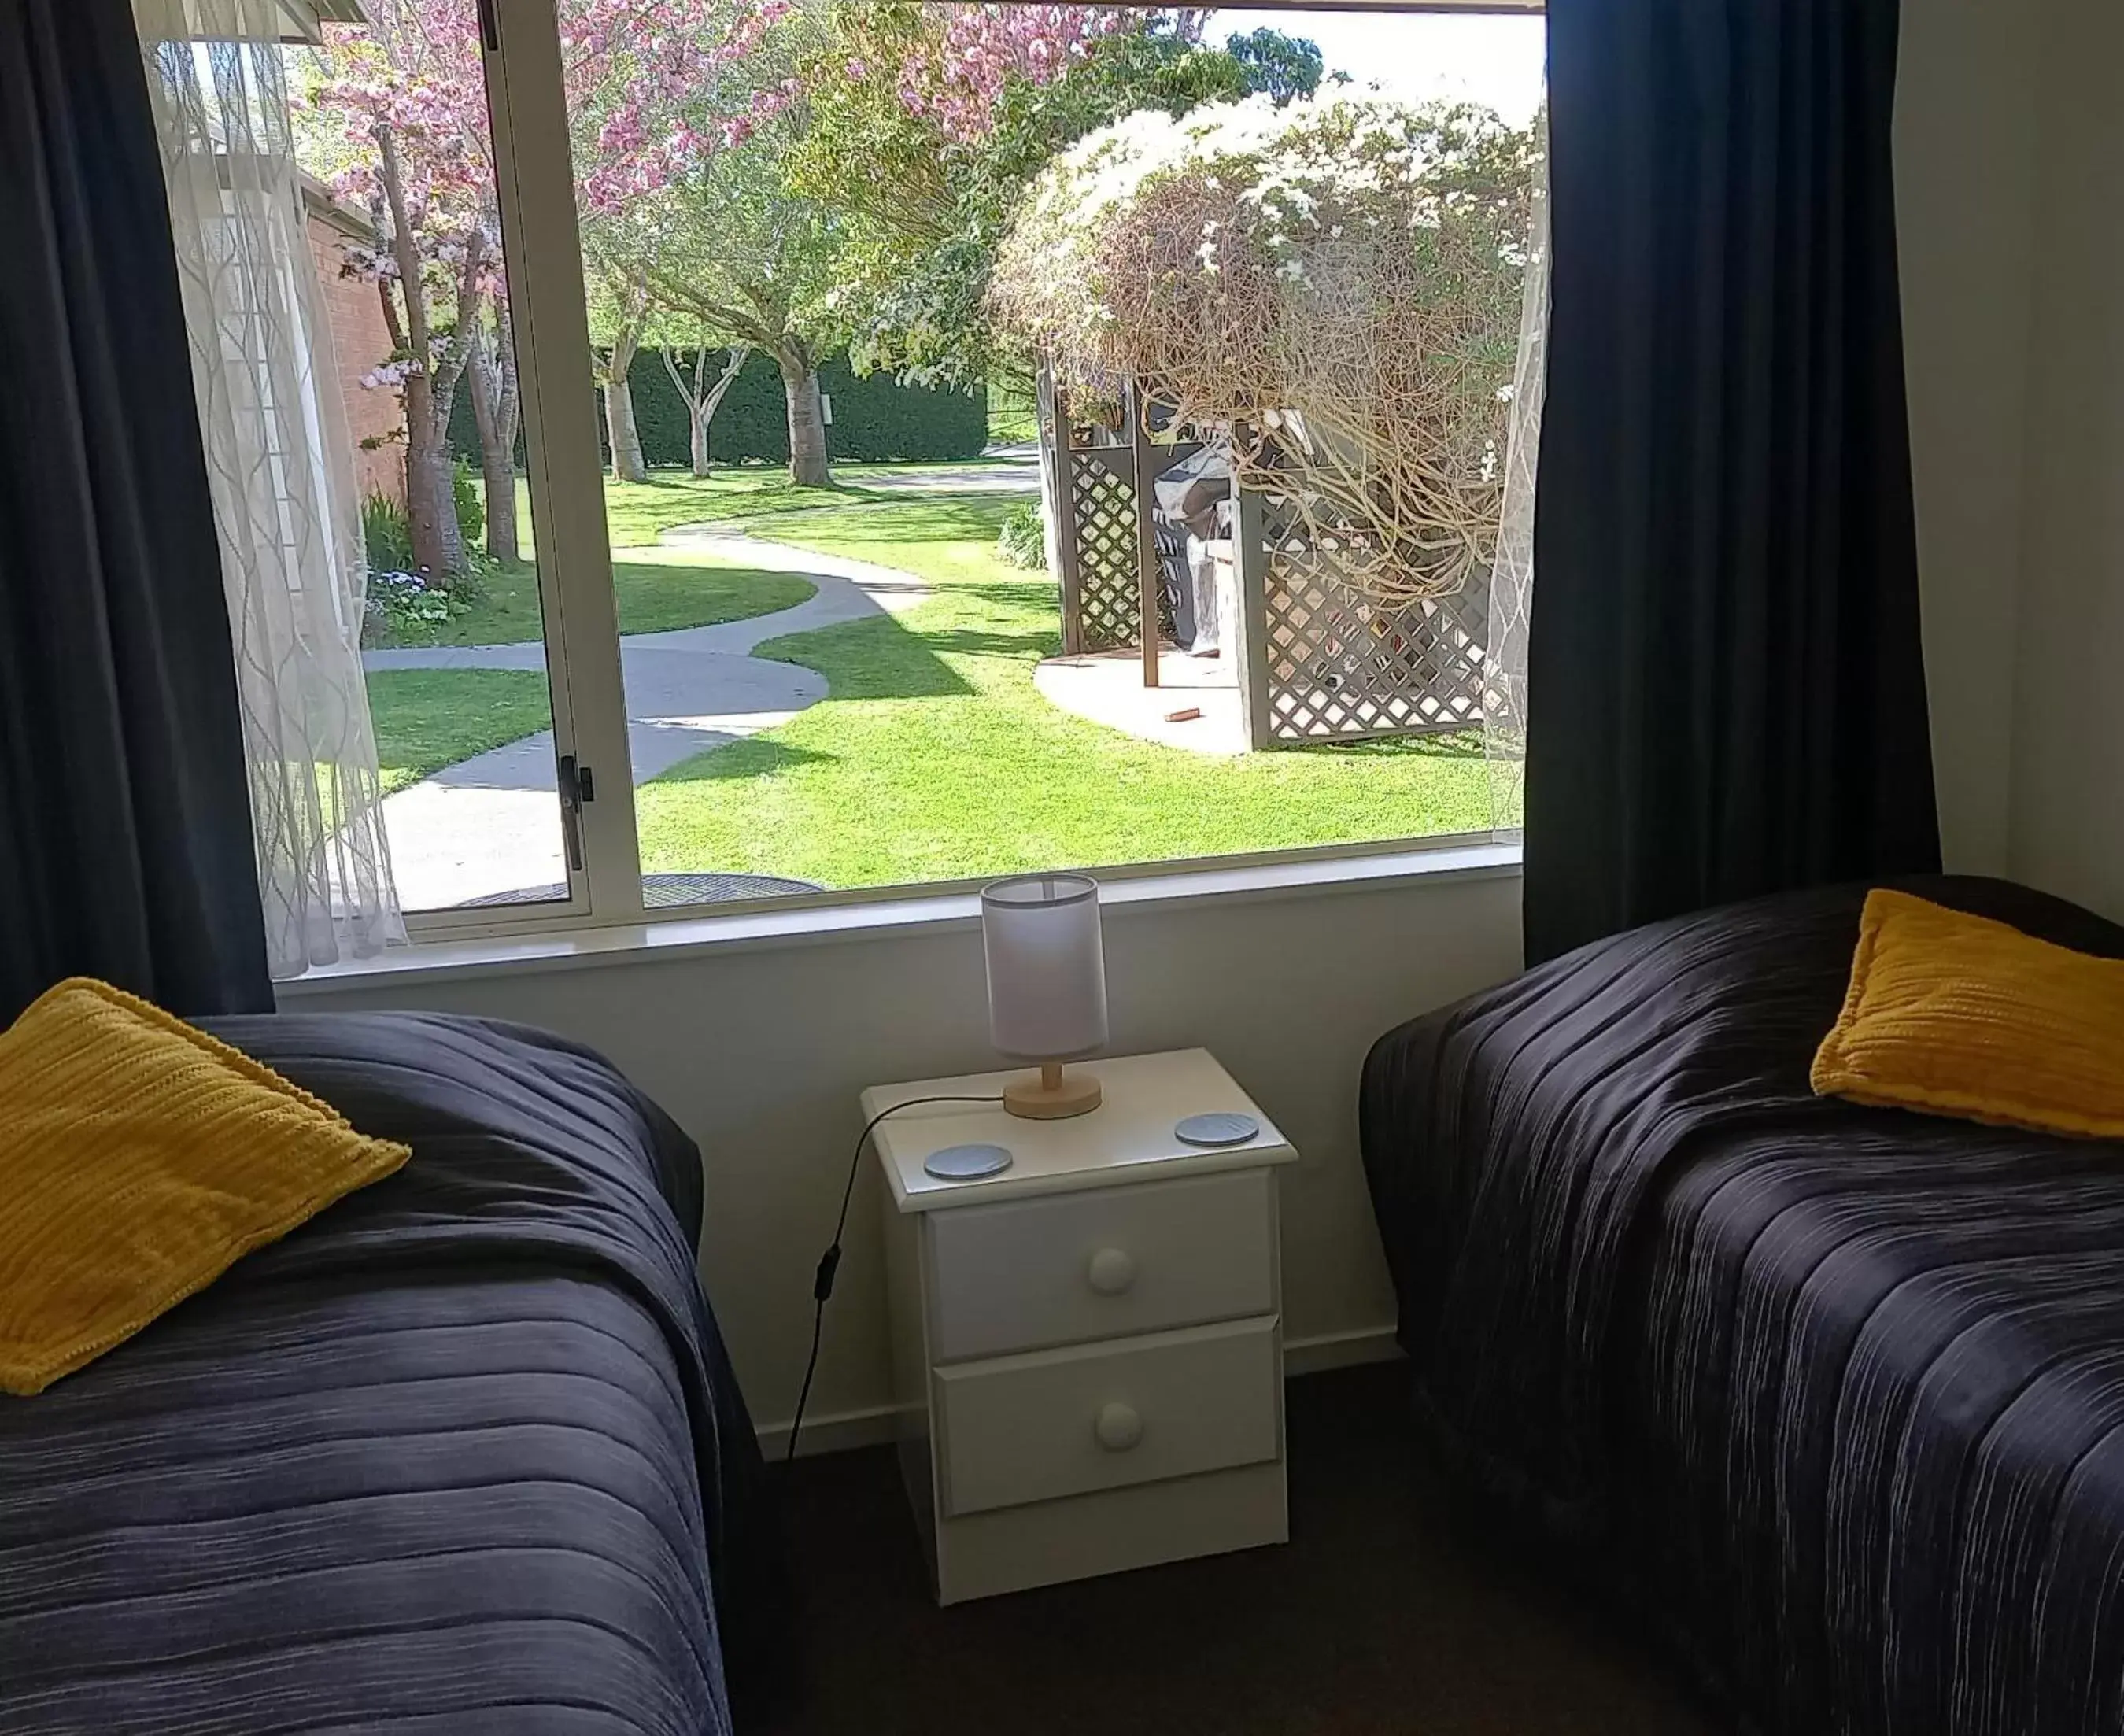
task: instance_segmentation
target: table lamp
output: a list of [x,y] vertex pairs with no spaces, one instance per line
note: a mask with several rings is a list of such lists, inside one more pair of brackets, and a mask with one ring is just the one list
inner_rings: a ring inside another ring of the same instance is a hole
[[1088,1073],[1067,1074],[1064,1063],[1096,1053],[1107,1042],[1107,1014],[1097,883],[1086,876],[1038,873],[1000,880],[984,888],[980,897],[993,1045],[1012,1060],[1038,1062],[1041,1072],[1010,1084],[1003,1095],[1007,1112],[1022,1117],[1059,1120],[1097,1108],[1102,1096],[1098,1080]]

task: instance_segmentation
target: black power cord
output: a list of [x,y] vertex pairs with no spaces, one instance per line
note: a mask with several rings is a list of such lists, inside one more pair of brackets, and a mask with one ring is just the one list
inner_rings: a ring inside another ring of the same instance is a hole
[[825,1306],[831,1296],[843,1250],[842,1241],[856,1178],[860,1169],[864,1148],[875,1128],[885,1119],[901,1111],[921,1105],[948,1103],[996,1103],[1003,1101],[1002,1095],[943,1094],[916,1098],[895,1104],[872,1117],[859,1134],[852,1155],[831,1243],[817,1264],[812,1293],[815,1308],[810,1348],[785,1455],[785,1465],[794,1459],[820,1353]]

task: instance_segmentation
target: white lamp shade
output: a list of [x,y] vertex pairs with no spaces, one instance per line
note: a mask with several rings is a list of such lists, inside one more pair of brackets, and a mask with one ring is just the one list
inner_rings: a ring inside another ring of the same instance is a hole
[[1085,876],[1043,873],[994,882],[981,892],[982,915],[993,1043],[999,1052],[1013,1059],[1043,1061],[1070,1060],[1097,1051],[1107,1041],[1107,1011],[1097,883]]

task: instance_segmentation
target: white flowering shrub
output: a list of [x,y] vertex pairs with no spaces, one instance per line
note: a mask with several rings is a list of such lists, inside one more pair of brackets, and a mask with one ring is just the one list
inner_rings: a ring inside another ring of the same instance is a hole
[[379,569],[369,572],[364,598],[368,640],[374,644],[416,642],[426,630],[442,626],[463,610],[463,606],[445,586],[436,585],[417,572]]
[[1177,119],[1147,111],[1087,136],[1045,170],[1003,246],[990,295],[998,324],[1048,358],[1064,384],[1103,398],[1127,379],[1196,425],[1228,428],[1242,481],[1283,495],[1302,516],[1309,548],[1332,550],[1343,577],[1389,600],[1446,594],[1487,571],[1496,551],[1511,390],[1539,160],[1536,137],[1468,104],[1407,105],[1333,93],[1276,109],[1264,98],[1201,107]]

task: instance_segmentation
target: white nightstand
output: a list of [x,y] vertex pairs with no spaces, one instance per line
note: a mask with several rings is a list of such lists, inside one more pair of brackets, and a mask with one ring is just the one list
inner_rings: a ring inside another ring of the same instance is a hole
[[[1287,1539],[1276,1169],[1298,1154],[1205,1050],[1087,1062],[1103,1084],[1103,1106],[1076,1119],[1043,1122],[1009,1117],[998,1104],[941,1104],[913,1108],[882,1122],[873,1136],[888,1183],[885,1216],[902,1465],[943,1603]],[[926,1174],[923,1160],[941,1146],[978,1141],[1009,1146],[1016,1161],[995,1177],[952,1183]],[[1015,1073],[1000,1072],[872,1088],[862,1098],[865,1117],[915,1097],[999,1093]],[[1173,1132],[1182,1117],[1222,1109],[1253,1115],[1261,1131],[1246,1145],[1213,1150],[1187,1146]]]

